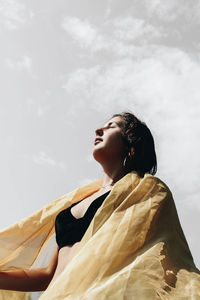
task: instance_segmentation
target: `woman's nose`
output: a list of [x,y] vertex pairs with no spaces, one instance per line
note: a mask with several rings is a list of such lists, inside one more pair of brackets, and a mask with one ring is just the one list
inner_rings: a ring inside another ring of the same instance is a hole
[[95,131],[96,136],[102,136],[103,134],[103,129],[101,128],[97,129]]

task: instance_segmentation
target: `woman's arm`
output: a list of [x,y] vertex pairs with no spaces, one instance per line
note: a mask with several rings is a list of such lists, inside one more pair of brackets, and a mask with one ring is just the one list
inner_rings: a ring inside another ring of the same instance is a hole
[[0,271],[0,289],[10,290],[21,291],[41,291],[45,290],[48,286],[54,274],[57,264],[58,252],[58,248],[50,262],[46,267],[34,269],[27,269],[4,271]]

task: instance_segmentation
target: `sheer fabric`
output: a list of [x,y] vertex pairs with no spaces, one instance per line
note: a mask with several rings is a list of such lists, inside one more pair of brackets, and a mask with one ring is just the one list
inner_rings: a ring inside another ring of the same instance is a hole
[[[114,299],[142,300],[165,299],[195,299],[200,299],[200,273],[196,268],[180,225],[171,193],[165,184],[154,176],[147,174],[142,179],[133,172],[128,174],[115,184],[112,190],[95,215],[69,264],[53,284],[40,296],[40,300],[81,299],[93,300]],[[30,217],[3,231],[0,235],[1,246],[0,248],[1,268],[6,269],[13,267],[18,268],[36,267],[47,264],[44,257],[50,257],[54,249],[54,225],[55,217],[59,211],[82,199],[98,190],[101,183],[101,179],[92,183],[58,199]],[[25,299],[25,293],[20,293],[3,291],[0,295],[0,299]]]

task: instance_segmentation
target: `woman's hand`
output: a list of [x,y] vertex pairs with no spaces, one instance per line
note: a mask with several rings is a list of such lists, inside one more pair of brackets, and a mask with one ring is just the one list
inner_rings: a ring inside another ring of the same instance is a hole
[[53,257],[50,262],[46,267],[34,269],[15,269],[7,271],[0,271],[0,289],[8,290],[23,291],[41,291],[45,290],[48,286],[54,274],[57,264],[58,251],[57,249]]
[[43,268],[39,269],[32,269],[23,270],[23,269],[4,271],[0,271],[0,289],[10,290],[21,291],[40,291],[45,290],[49,283],[51,279],[51,278],[46,269],[47,268]]

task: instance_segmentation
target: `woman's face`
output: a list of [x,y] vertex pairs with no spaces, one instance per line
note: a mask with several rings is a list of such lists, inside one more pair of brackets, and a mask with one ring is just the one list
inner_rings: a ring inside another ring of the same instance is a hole
[[125,154],[125,147],[122,139],[122,135],[123,121],[121,117],[114,117],[108,121],[103,127],[98,129],[95,131],[96,137],[94,142],[93,155],[95,159],[96,160],[101,163],[108,159],[114,161],[123,159]]

